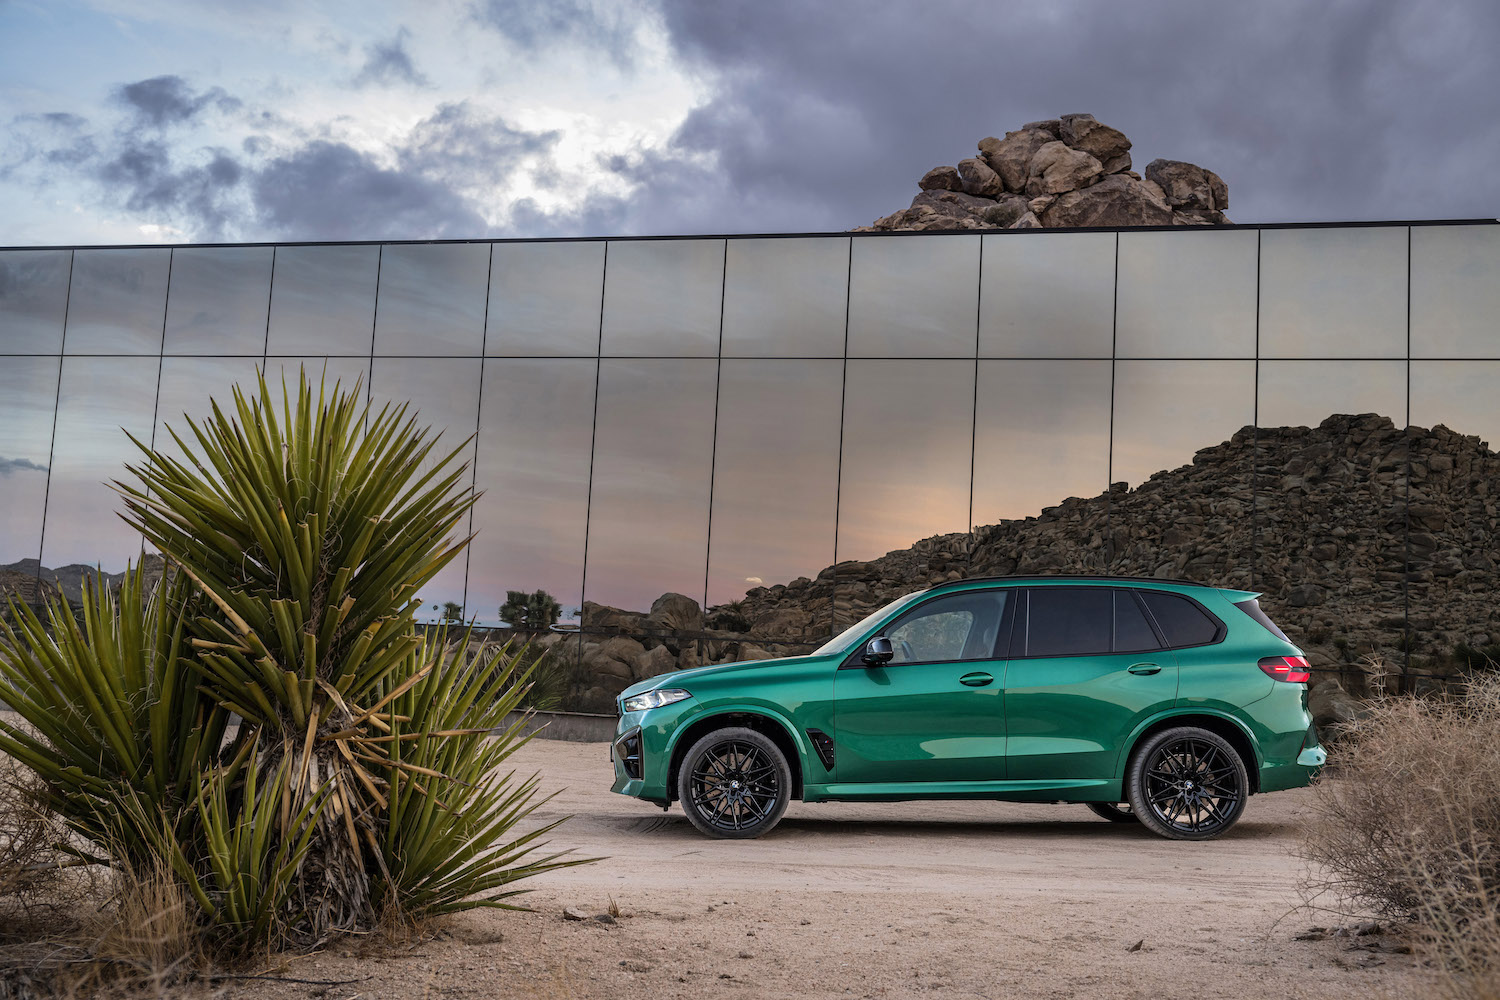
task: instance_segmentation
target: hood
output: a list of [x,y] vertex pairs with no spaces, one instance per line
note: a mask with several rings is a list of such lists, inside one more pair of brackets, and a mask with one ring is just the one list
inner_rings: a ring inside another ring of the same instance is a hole
[[690,686],[692,680],[710,674],[725,674],[812,660],[813,656],[801,656],[742,661],[711,665],[664,673],[635,683],[626,688],[618,695],[616,700],[664,687]]

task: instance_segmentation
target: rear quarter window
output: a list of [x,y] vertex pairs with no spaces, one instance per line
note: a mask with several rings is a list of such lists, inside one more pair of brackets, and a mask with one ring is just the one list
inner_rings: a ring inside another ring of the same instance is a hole
[[1235,606],[1257,622],[1282,641],[1291,642],[1289,638],[1265,613],[1260,607],[1256,598],[1236,603]]
[[1139,592],[1169,647],[1176,648],[1214,643],[1221,638],[1223,625],[1193,601],[1185,597],[1165,591],[1143,591]]

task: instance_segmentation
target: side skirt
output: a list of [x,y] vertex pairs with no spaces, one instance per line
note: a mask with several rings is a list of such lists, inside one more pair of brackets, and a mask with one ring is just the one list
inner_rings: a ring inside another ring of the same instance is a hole
[[952,800],[992,800],[1026,802],[1122,802],[1122,782],[1118,779],[1067,779],[1051,780],[835,783],[805,785],[803,799],[808,802],[841,801],[897,801],[947,799]]

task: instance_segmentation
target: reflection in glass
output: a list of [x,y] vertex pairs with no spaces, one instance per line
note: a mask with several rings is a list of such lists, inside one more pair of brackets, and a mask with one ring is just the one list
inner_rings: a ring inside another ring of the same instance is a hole
[[600,367],[585,600],[633,611],[644,611],[663,593],[676,592],[702,603],[706,562],[717,361],[695,359],[604,360]]
[[1476,435],[1492,450],[1500,449],[1500,406],[1496,402],[1496,388],[1500,383],[1500,361],[1486,362],[1412,361],[1411,366],[1410,424],[1423,428],[1433,428],[1441,424],[1460,435]]
[[124,506],[106,483],[117,480],[128,481],[125,463],[139,464],[144,459],[126,436],[127,432],[145,443],[150,443],[160,361],[156,357],[70,357],[63,358],[42,559],[43,565],[54,570],[69,566],[63,580],[65,592],[73,587],[86,567],[101,566],[106,573],[117,573],[140,554],[141,538],[115,515]]
[[[721,371],[709,570],[709,604],[718,605],[742,599],[749,588],[788,583],[800,576],[812,577],[833,562],[837,503],[840,405],[843,362],[838,360],[726,360]],[[750,622],[756,635],[828,636],[832,618],[827,607],[798,607],[795,621],[782,618],[763,627]]]
[[0,360],[0,425],[6,429],[0,441],[0,516],[0,569],[26,559],[35,560],[40,552],[42,526],[60,362],[54,357],[13,357]]
[[273,252],[272,247],[194,247],[173,250],[164,342],[166,354],[219,355],[264,355]]
[[1406,397],[1407,363],[1403,361],[1353,361],[1336,362],[1296,361],[1264,361],[1260,364],[1258,387],[1258,422],[1262,427],[1293,426],[1316,427],[1333,414],[1377,414],[1388,419],[1398,428],[1406,424]]
[[331,357],[314,356],[308,357],[273,356],[267,359],[266,372],[273,399],[279,399],[281,382],[284,377],[289,392],[295,392],[300,371],[305,368],[310,384],[316,389],[320,382],[326,386],[326,391],[330,393],[336,384],[346,391],[352,390],[357,380],[361,380],[360,401],[367,399],[370,382],[369,372],[370,362],[367,358]]
[[1188,230],[1180,232],[1126,232],[1119,235],[1117,354],[1121,357],[1226,357],[1253,358],[1255,354],[1257,231]]
[[76,251],[68,310],[65,349],[69,354],[156,354],[161,352],[171,251],[167,249],[86,249]]
[[488,324],[485,342],[487,355],[556,356],[592,356],[597,353],[600,335],[600,308],[606,251],[604,242],[540,242],[536,243],[495,243],[491,265]]
[[855,239],[851,259],[848,348],[851,357],[974,357],[977,318],[980,236],[905,236]]
[[[194,454],[201,456],[201,447],[188,423],[188,417],[200,426],[211,417],[214,403],[226,414],[234,413],[233,389],[236,384],[248,398],[258,393],[257,371],[262,365],[261,358],[188,358],[171,356],[162,358],[154,449],[179,461],[186,457],[172,434],[187,442]],[[279,383],[271,399],[280,400]]]
[[482,348],[490,247],[487,243],[387,245],[381,251],[376,317],[375,354],[387,356],[479,356]]
[[1406,349],[1407,230],[1403,228],[1333,228],[1325,229],[1265,230],[1261,234],[1261,318],[1260,351],[1261,357],[1405,357]]
[[499,624],[498,612],[509,591],[546,591],[562,605],[562,622],[576,622],[582,599],[582,581],[597,362],[592,359],[492,359],[485,362],[480,410],[482,425],[478,439],[477,488],[484,494],[474,512],[475,539],[469,553],[468,614],[483,624]]
[[975,446],[973,515],[976,525],[988,525],[1004,520],[1032,517],[1070,497],[1095,498],[1107,489],[1109,462],[1110,362],[1086,360],[986,360],[980,362]]
[[16,250],[0,252],[0,354],[57,354],[61,349],[70,267],[70,250]]
[[848,237],[832,238],[743,239],[729,241],[726,262],[723,349],[726,356],[776,357],[842,357],[844,348],[847,281],[850,249]]
[[723,240],[649,240],[615,242],[610,245],[605,279],[602,350],[606,356],[710,356],[718,354],[725,246]]
[[1497,319],[1500,315],[1500,226],[1494,225],[1412,227],[1411,253],[1411,349],[1413,357],[1463,357],[1500,358],[1500,336],[1497,332]]
[[[407,413],[416,417],[418,427],[428,427],[442,435],[427,462],[432,463],[463,446],[444,473],[461,464],[467,464],[470,471],[464,475],[462,486],[472,485],[474,442],[463,443],[474,435],[477,427],[481,366],[468,360],[415,358],[409,359],[375,358],[372,365],[372,410],[377,413],[383,405],[410,403]],[[450,602],[464,606],[467,553],[461,553],[421,589],[423,604],[417,620],[434,622],[444,617],[444,605]],[[468,520],[454,528],[454,542],[472,531]]]
[[1196,451],[1223,443],[1240,430],[1255,423],[1255,369],[1253,361],[1120,361],[1116,365],[1111,479],[1137,486],[1159,471],[1174,469],[1191,462]]
[[969,520],[975,366],[972,361],[851,360],[847,366],[837,559],[867,560],[935,534],[966,531]]
[[287,354],[369,355],[371,349],[376,291],[378,246],[349,245],[345,246],[284,246],[276,249],[267,352]]
[[1027,233],[984,235],[980,304],[980,355],[986,357],[1110,357],[1113,331],[1115,235],[1111,233]]

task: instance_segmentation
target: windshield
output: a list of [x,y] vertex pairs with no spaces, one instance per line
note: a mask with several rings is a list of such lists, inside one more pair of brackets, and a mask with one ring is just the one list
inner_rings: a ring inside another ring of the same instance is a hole
[[810,654],[814,656],[827,655],[842,651],[851,643],[890,612],[924,592],[917,591],[898,598],[878,609],[848,628]]

